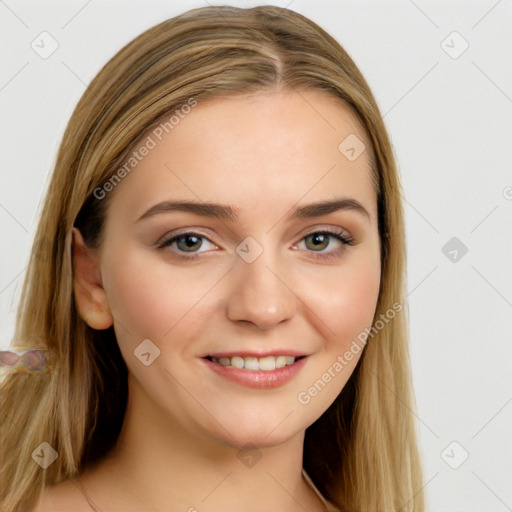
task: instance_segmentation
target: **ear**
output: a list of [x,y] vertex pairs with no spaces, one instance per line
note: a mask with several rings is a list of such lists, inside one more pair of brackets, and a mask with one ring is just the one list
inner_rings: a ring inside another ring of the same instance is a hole
[[80,316],[90,327],[97,330],[101,330],[109,328],[113,323],[113,317],[110,310],[102,282],[98,259],[86,245],[80,232],[77,228],[73,227],[72,255],[73,261],[73,281],[75,298]]

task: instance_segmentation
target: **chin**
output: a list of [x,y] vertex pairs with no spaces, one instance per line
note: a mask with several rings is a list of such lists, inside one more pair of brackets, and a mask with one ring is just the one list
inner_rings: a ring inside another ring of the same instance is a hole
[[298,435],[302,435],[307,425],[304,426],[296,424],[297,418],[294,418],[294,424],[287,423],[287,414],[290,418],[295,415],[297,411],[291,413],[281,414],[274,422],[274,415],[271,420],[261,415],[257,418],[247,418],[243,419],[237,418],[233,421],[219,421],[225,430],[216,423],[213,431],[209,431],[209,437],[213,437],[216,441],[224,445],[239,449],[245,447],[253,447],[264,448],[276,446],[285,442]]

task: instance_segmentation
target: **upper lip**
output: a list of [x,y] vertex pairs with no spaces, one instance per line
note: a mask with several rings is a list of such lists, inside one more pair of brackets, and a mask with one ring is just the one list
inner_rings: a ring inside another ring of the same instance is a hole
[[287,349],[265,350],[251,351],[242,349],[238,351],[215,352],[209,353],[202,357],[210,357],[218,359],[221,358],[230,358],[235,356],[246,357],[252,357],[259,358],[273,356],[273,357],[284,356],[302,357],[307,356],[307,354],[300,352],[295,349]]

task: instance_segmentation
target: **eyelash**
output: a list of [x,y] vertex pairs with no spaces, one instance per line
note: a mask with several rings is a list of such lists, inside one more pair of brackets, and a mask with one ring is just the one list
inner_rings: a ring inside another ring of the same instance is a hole
[[[300,242],[313,235],[326,235],[336,239],[344,245],[352,246],[354,243],[354,239],[342,232],[335,230],[323,229],[318,231],[312,231],[301,238]],[[191,231],[186,231],[173,236],[170,238],[165,238],[161,241],[157,243],[157,249],[163,249],[168,247],[179,238],[185,236],[190,235],[198,238],[205,239],[213,243],[205,235]],[[326,260],[340,257],[340,251],[325,253],[314,251],[307,251],[315,254],[315,258]],[[176,252],[175,255],[182,260],[193,260],[199,258],[201,253],[190,253],[190,255],[185,256],[183,252]]]

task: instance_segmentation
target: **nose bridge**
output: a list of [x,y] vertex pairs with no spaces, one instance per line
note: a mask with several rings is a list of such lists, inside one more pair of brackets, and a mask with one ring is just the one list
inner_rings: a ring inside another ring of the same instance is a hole
[[233,321],[246,321],[252,323],[262,329],[267,329],[283,321],[291,318],[295,311],[295,296],[286,283],[286,277],[281,275],[276,248],[271,248],[268,242],[264,247],[249,237],[237,247],[238,256],[235,261],[234,268],[231,274],[232,284],[227,303],[227,317]]

